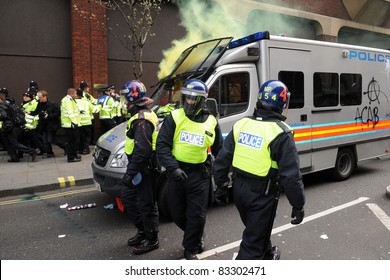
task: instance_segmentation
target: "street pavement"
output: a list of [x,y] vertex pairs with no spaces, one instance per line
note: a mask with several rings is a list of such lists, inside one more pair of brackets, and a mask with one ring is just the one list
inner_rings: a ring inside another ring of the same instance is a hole
[[63,150],[56,146],[52,146],[55,154],[55,158],[50,158],[44,159],[39,155],[33,163],[31,160],[31,156],[26,153],[20,162],[8,162],[9,157],[6,151],[0,151],[0,197],[5,197],[23,194],[33,194],[39,192],[49,191],[59,189],[64,189],[91,184],[93,183],[91,166],[93,146],[90,146],[91,154],[86,155],[82,155],[82,159],[80,162],[70,163],[67,162],[67,157],[63,155]]
[[[91,153],[87,155],[82,155],[82,159],[80,162],[70,163],[67,162],[67,157],[63,155],[63,150],[56,146],[53,146],[53,150],[56,156],[55,158],[44,159],[39,155],[33,163],[30,156],[25,154],[20,162],[8,162],[9,157],[6,151],[0,151],[0,197],[5,197],[24,194],[31,194],[59,189],[63,189],[93,184],[93,178],[91,165],[92,161],[92,152],[95,146],[90,146]],[[385,193],[390,199],[390,185],[386,187]]]

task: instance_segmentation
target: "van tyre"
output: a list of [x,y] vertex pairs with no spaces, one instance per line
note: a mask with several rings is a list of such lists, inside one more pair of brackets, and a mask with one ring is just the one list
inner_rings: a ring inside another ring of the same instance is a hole
[[348,179],[351,175],[355,169],[356,165],[356,161],[354,152],[349,148],[341,148],[338,152],[335,164],[335,166],[331,171],[331,175],[334,179],[338,181],[342,181]]

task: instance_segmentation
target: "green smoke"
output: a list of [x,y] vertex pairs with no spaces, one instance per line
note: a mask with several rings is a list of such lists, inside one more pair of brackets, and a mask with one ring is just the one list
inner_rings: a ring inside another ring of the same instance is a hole
[[238,1],[234,0],[227,0],[223,2],[223,7],[214,1],[196,0],[174,0],[173,2],[178,5],[181,20],[181,24],[186,30],[186,36],[178,40],[174,40],[170,49],[163,51],[163,59],[160,63],[158,77],[163,78],[171,72],[174,63],[181,53],[184,50],[194,44],[207,40],[220,37],[228,37],[226,36],[240,37],[246,35],[245,28],[245,20],[243,21],[239,20],[231,15],[231,12],[235,7]]
[[181,20],[181,24],[186,30],[186,36],[178,40],[174,40],[170,49],[163,51],[163,59],[160,63],[158,77],[163,78],[171,72],[174,63],[181,53],[187,48],[197,43],[207,40],[222,37],[230,37],[239,38],[260,31],[268,31],[273,35],[282,34],[302,38],[315,39],[315,30],[311,21],[290,16],[254,9],[252,5],[249,7],[247,1],[239,0],[172,0],[178,6]]

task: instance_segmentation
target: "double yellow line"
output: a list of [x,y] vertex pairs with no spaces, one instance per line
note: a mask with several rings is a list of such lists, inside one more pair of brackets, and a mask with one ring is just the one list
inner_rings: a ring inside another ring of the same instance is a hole
[[24,197],[26,198],[21,198],[12,200],[0,201],[0,206],[20,203],[31,202],[41,200],[46,200],[52,198],[60,197],[70,195],[89,192],[96,191],[96,187],[92,187],[83,189],[75,190],[74,190],[63,192],[52,194],[45,195],[41,196],[32,196],[31,199]]

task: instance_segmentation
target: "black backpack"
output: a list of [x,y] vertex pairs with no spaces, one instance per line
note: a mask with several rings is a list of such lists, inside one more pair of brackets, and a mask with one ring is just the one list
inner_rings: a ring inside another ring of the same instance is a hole
[[5,121],[7,118],[7,106],[4,104],[0,104],[0,121]]
[[21,108],[21,107],[15,104],[11,104],[10,107],[10,112],[12,117],[12,121],[15,126],[19,126],[20,127],[26,125],[25,114]]

